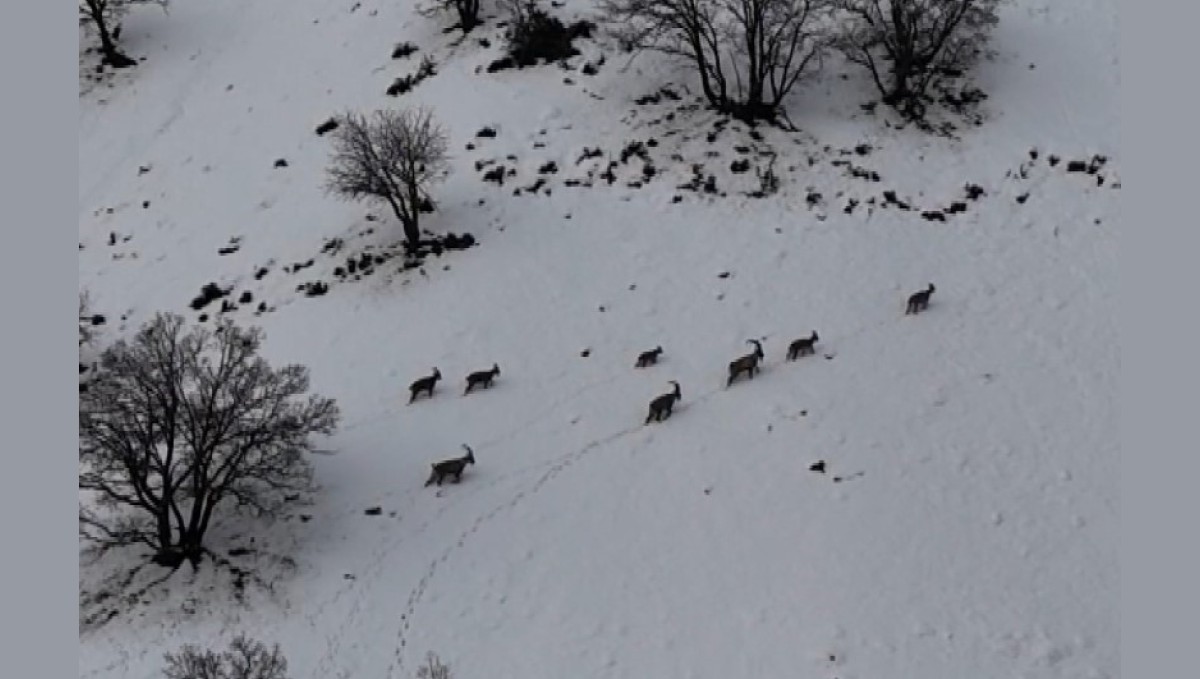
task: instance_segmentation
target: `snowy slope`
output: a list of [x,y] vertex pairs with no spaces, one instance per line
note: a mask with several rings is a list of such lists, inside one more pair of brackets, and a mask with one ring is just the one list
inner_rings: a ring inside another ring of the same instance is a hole
[[[198,317],[187,305],[209,281],[253,297],[231,315],[266,328],[268,359],[309,365],[315,391],[339,400],[344,424],[317,458],[317,502],[274,524],[228,522],[213,534],[216,549],[251,548],[239,561],[274,586],[235,602],[216,569],[180,573],[131,602],[94,601],[120,574],[121,556],[82,568],[83,614],[114,618],[81,630],[80,677],[159,677],[162,653],[189,642],[221,647],[240,630],[283,647],[295,678],[411,677],[427,650],[437,652],[458,677],[1118,678],[1117,425],[1116,239],[1120,176],[1116,3],[1021,0],[1004,10],[993,59],[979,70],[990,119],[953,141],[891,126],[858,108],[873,95],[861,74],[835,63],[794,97],[789,116],[804,131],[763,130],[760,142],[735,123],[707,143],[714,117],[689,105],[686,74],[654,56],[633,61],[591,41],[571,66],[477,74],[499,51],[456,39],[403,3],[380,0],[180,0],[168,14],[140,9],[125,22],[124,46],[147,61],[111,83],[80,90],[80,281],[108,319],[102,341],[128,334],[159,309]],[[330,143],[312,130],[341,110],[429,104],[450,131],[453,165],[428,228],[474,234],[480,246],[429,260],[424,274],[388,263],[360,281],[336,282],[332,271],[350,255],[395,244],[400,230],[384,210],[337,202],[320,191]],[[730,173],[738,147],[779,152],[780,194],[760,201],[738,193],[755,188],[754,173]],[[457,454],[466,441],[479,458],[458,487],[423,489],[429,461]],[[650,140],[656,178],[633,189],[642,161],[619,166],[612,186],[596,177],[629,142]],[[768,360],[758,377],[724,389],[724,366],[763,336]],[[667,424],[643,427],[647,401],[679,380],[684,399]],[[383,91],[429,52],[439,73],[397,100]],[[408,383],[437,365],[446,377],[434,399],[405,407]],[[723,199],[676,189],[701,161],[728,195]],[[461,398],[463,376],[498,361],[503,372],[493,389]],[[938,286],[927,314],[903,317],[904,297],[931,281]],[[818,355],[785,364],[787,342],[819,330]],[[481,181],[481,159],[518,170],[502,187]],[[1066,172],[1067,161],[1107,156],[1099,175]],[[634,371],[636,353],[661,343],[661,365]],[[940,222],[920,217],[959,200],[967,209]],[[326,295],[306,298],[296,286],[316,279],[332,283]],[[669,84],[683,99],[633,103]],[[401,40],[422,47],[409,61],[388,58]],[[545,192],[522,192],[551,160]],[[589,4],[570,0],[560,16],[582,16]],[[853,176],[844,162],[878,173],[880,182]],[[887,190],[916,209],[882,205]],[[606,156],[577,163],[583,149],[600,147]],[[609,52],[595,77],[578,72]],[[336,258],[321,252],[336,237],[344,243]],[[565,186],[592,173],[593,187]],[[968,182],[986,193],[965,198]]]

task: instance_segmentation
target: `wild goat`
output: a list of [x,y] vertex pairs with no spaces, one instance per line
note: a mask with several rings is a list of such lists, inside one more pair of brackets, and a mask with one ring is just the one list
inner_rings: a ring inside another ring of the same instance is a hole
[[790,344],[787,353],[787,361],[795,360],[797,357],[814,354],[815,350],[814,346],[819,338],[817,333],[814,329],[810,338],[803,338],[797,339]]
[[751,353],[738,358],[730,363],[728,369],[728,373],[727,388],[742,373],[744,372],[752,379],[754,375],[759,369],[759,363],[763,360],[764,355],[760,341],[751,339],[746,341],[755,346],[755,350]]
[[681,399],[681,392],[679,384],[674,381],[669,381],[673,386],[673,391],[669,393],[658,396],[650,402],[648,415],[644,424],[648,424],[652,421],[661,421],[671,416],[674,404]]
[[440,487],[444,478],[453,475],[455,484],[460,482],[466,464],[475,464],[473,452],[469,446],[463,443],[463,447],[468,453],[463,457],[436,462],[431,464],[432,472],[429,478],[424,485],[427,487],[435,482]]
[[425,392],[429,397],[432,397],[435,385],[441,377],[440,371],[434,366],[432,374],[414,381],[410,386],[410,399],[408,403],[411,404],[421,392]]
[[662,354],[663,350],[661,346],[657,346],[655,349],[643,352],[638,356],[635,367],[641,368],[656,364],[658,357]]
[[927,289],[913,293],[908,299],[905,315],[918,313],[928,307],[930,297],[935,290],[934,284],[930,283]]
[[490,388],[494,378],[500,375],[500,371],[498,364],[494,364],[490,370],[473,372],[467,376],[467,383],[464,395],[469,394],[477,385],[482,385],[482,388]]

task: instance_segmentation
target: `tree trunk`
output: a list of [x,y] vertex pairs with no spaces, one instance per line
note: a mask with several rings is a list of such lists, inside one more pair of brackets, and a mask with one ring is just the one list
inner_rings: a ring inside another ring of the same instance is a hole
[[464,36],[469,33],[480,24],[477,15],[477,9],[473,9],[465,6],[460,6],[459,11],[460,20],[459,25]]
[[908,63],[904,61],[897,61],[893,63],[892,82],[890,89],[883,101],[890,106],[897,106],[912,96],[908,86],[911,73],[911,69]]
[[122,68],[135,66],[137,62],[120,52],[116,45],[103,16],[93,14],[92,19],[97,28],[101,42],[101,48],[103,55],[103,62],[115,68]]
[[406,219],[402,218],[402,223],[406,241],[412,245],[416,245],[420,239],[420,232],[418,224],[418,220],[415,213],[411,219]]
[[394,214],[401,223],[404,231],[406,241],[412,245],[416,245],[420,238],[420,233],[418,223],[418,211],[415,205],[411,211],[411,217],[404,211],[394,197],[390,196],[386,197],[393,210]]

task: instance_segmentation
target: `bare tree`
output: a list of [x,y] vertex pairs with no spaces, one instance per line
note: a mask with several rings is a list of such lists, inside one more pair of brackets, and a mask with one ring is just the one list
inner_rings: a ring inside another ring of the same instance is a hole
[[439,657],[434,652],[429,652],[426,657],[426,662],[417,669],[417,679],[451,679],[452,675],[448,666],[442,663]]
[[119,22],[134,4],[156,4],[166,10],[170,0],[79,0],[79,16],[81,22],[90,22],[96,29],[100,39],[104,62],[116,68],[122,68],[136,65],[136,61],[122,53],[116,45],[120,30]]
[[607,19],[618,27],[615,31],[621,42],[631,49],[647,49],[683,58],[692,63],[699,75],[704,96],[716,109],[746,120],[775,119],[784,99],[802,78],[819,68],[826,44],[826,21],[831,0],[601,0],[600,6]]
[[454,13],[458,19],[457,27],[465,35],[482,23],[479,15],[481,2],[477,0],[432,0],[431,6],[420,11],[421,15],[428,16],[444,13]]
[[229,649],[221,653],[202,649],[190,644],[183,646],[179,652],[164,654],[167,665],[163,672],[167,679],[287,679],[287,662],[278,644],[269,649],[263,642],[249,640],[244,634],[239,634],[231,643]]
[[[836,0],[837,6],[847,14],[844,29],[836,43],[849,60],[868,69],[885,102],[911,117],[920,117],[924,111],[923,99],[930,85],[942,76],[961,72],[971,66],[981,53],[990,35],[990,29],[998,22],[997,9],[1000,0]],[[888,73],[884,73],[884,61],[888,66]]]
[[154,550],[154,562],[175,568],[185,559],[197,566],[204,553],[204,538],[217,507],[230,504],[267,514],[311,489],[311,465],[303,455],[311,449],[310,434],[333,432],[340,414],[334,401],[313,395],[301,399],[309,387],[307,369],[296,364],[273,370],[258,354],[263,335],[256,327],[245,331],[224,320],[214,332],[201,327],[185,332],[183,318],[161,313],[141,329],[131,342],[119,341],[101,354],[100,368],[79,398],[80,486],[94,502],[80,502],[80,536],[104,550],[115,546],[142,544]]
[[420,240],[419,217],[423,206],[432,203],[427,190],[446,167],[447,151],[447,137],[427,108],[400,111],[386,110],[376,111],[371,118],[351,112],[342,116],[341,125],[332,132],[334,150],[326,187],[328,191],[344,198],[353,200],[366,199],[385,200],[402,223],[406,239],[413,244]]

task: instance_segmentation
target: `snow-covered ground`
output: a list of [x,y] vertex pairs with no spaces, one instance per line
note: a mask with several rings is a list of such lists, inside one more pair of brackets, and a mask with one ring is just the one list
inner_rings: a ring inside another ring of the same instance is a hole
[[[281,646],[297,679],[411,677],[428,650],[438,653],[457,677],[937,678],[1119,678],[1116,255],[1120,173],[1116,2],[1019,0],[1005,8],[993,44],[998,56],[978,69],[988,120],[949,139],[921,133],[858,107],[874,95],[864,74],[834,61],[788,104],[797,132],[728,124],[709,142],[716,118],[698,107],[687,74],[659,57],[630,58],[592,40],[569,65],[486,73],[501,48],[494,20],[466,43],[396,0],[179,0],[169,14],[138,8],[124,24],[123,46],[145,62],[103,85],[80,79],[79,279],[106,318],[101,342],[128,335],[157,310],[183,313],[207,282],[231,288],[232,317],[265,328],[269,360],[310,366],[314,391],[338,399],[344,424],[314,459],[321,490],[314,503],[271,525],[233,520],[215,529],[211,545],[273,586],[249,585],[239,603],[221,569],[183,570],[133,600],[105,600],[125,556],[81,566],[82,617],[98,621],[81,629],[80,677],[156,678],[165,652],[187,643],[223,647],[239,631]],[[453,167],[424,226],[435,232],[472,233],[479,246],[429,259],[422,271],[402,272],[394,259],[357,281],[333,275],[348,257],[392,248],[401,233],[388,211],[336,201],[321,190],[330,144],[313,129],[333,113],[424,104],[450,131]],[[430,461],[455,455],[468,442],[478,457],[460,485],[423,489]],[[764,337],[764,370],[725,389],[725,366]],[[643,427],[648,400],[667,389],[677,379],[684,398],[669,422]],[[398,99],[383,91],[428,53],[438,73]],[[437,365],[446,378],[434,399],[406,406],[408,383]],[[746,197],[773,148],[782,189],[766,200]],[[463,376],[499,363],[495,388],[462,398]],[[904,298],[932,281],[938,286],[927,314],[903,316]],[[818,355],[784,362],[789,340],[819,331]],[[701,162],[725,198],[681,189]],[[639,186],[646,160],[619,156],[637,140],[657,173]],[[633,370],[637,352],[662,344],[660,365]],[[1095,174],[1066,171],[1070,160],[1108,159]],[[497,164],[517,171],[500,186],[480,179]],[[591,4],[569,0],[558,16],[584,17]],[[409,59],[389,58],[402,40],[421,48]],[[310,298],[296,287],[320,279],[328,293]],[[666,86],[679,96],[635,103]],[[937,222],[921,213],[964,205]],[[732,173],[731,162],[745,158],[752,171]],[[600,174],[617,159],[611,186]]]

